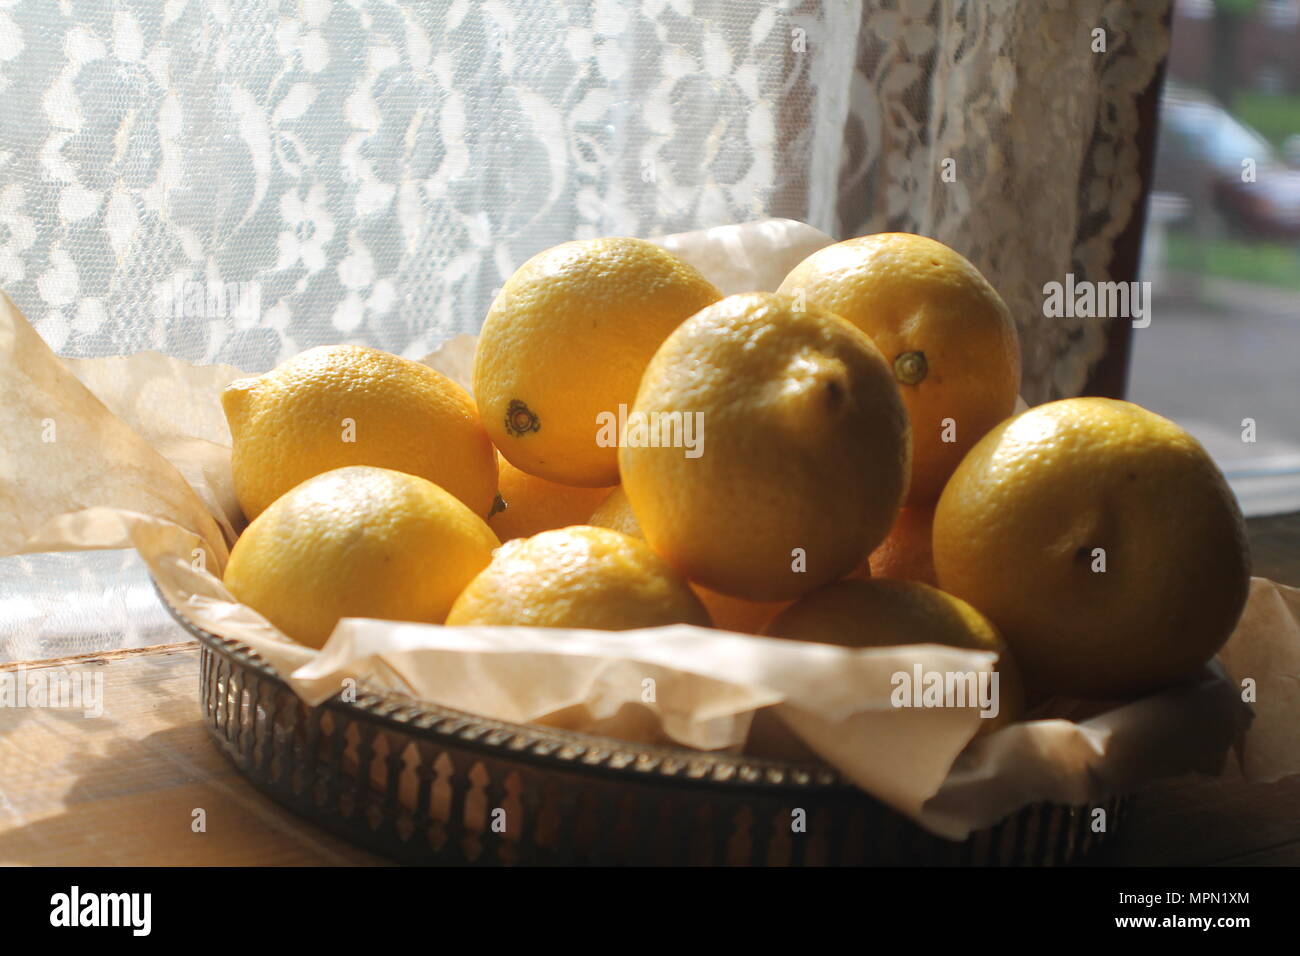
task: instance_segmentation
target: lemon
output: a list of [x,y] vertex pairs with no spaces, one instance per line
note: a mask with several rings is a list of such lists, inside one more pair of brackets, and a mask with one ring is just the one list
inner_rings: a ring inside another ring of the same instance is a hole
[[591,525],[611,529],[638,538],[644,539],[644,534],[627,498],[625,491],[621,485],[615,487],[610,493],[592,513],[587,523]]
[[462,588],[488,564],[498,540],[483,520],[445,490],[424,479],[388,469],[358,466],[333,470],[311,478],[287,492],[250,523],[234,546],[223,578],[235,598],[259,612],[288,636],[311,647],[321,648],[341,617],[360,617],[440,623]]
[[849,240],[818,250],[791,271],[780,287],[781,293],[805,296],[807,303],[835,312],[865,331],[885,355],[899,383],[912,428],[913,460],[908,505],[932,505],[961,458],[991,427],[1013,413],[1020,385],[1020,362],[1017,332],[1006,304],[973,264],[949,247],[930,238],[906,233],[883,233]]
[[428,479],[453,494],[475,513],[486,518],[496,495],[497,459],[470,396],[463,388],[427,366],[378,350],[350,344],[310,348],[264,375],[235,380],[223,391],[222,402],[233,438],[232,466],[237,499],[250,521],[283,494],[309,477],[340,467],[362,465],[394,469]]
[[718,291],[691,266],[653,243],[631,238],[607,238],[564,243],[532,257],[507,281],[489,310],[478,340],[472,384],[487,430],[505,458],[521,470],[562,484],[609,487],[619,481],[614,443],[598,440],[606,416],[618,417],[620,406],[630,406],[645,367],[666,336],[686,318],[720,298]]
[[682,623],[709,626],[708,614],[685,582],[642,541],[611,530],[587,526],[573,526],[507,542],[496,551],[490,564],[465,587],[446,618],[449,626],[487,625],[580,628],[620,630]]
[[1115,699],[1149,692],[1193,675],[1225,643],[1242,611],[1249,587],[1249,563],[1240,511],[1219,470],[1198,442],[1175,424],[1134,404],[1103,398],[1075,398],[1038,406],[996,427],[980,441],[954,473],[936,508],[933,534],[934,560],[940,586],[972,603],[994,621],[1016,654],[1030,689],[1038,695]]
[[934,644],[998,653],[997,714],[988,718],[981,731],[990,732],[1017,720],[1024,712],[1024,692],[1014,659],[994,625],[969,603],[921,582],[879,579],[866,580],[850,579],[823,587],[791,605],[768,624],[767,635],[854,648]]
[[[759,602],[728,596],[691,582],[690,585],[708,612],[714,626],[719,629],[744,633],[758,634],[778,611],[787,606],[789,602]],[[644,540],[644,535],[621,486],[615,488],[593,512],[588,523],[592,525],[611,529]]]
[[886,538],[870,555],[866,577],[913,580],[937,587],[937,578],[933,564],[932,540],[933,508],[929,506],[904,507]]
[[585,523],[593,511],[608,495],[613,488],[591,488],[563,485],[522,472],[503,458],[499,462],[499,492],[504,509],[496,512],[488,520],[489,525],[502,541],[534,535],[542,531]]
[[762,602],[733,597],[693,583],[692,588],[709,614],[715,628],[745,634],[759,634],[775,615],[789,605],[789,601]]
[[[649,424],[640,438],[631,424],[619,457],[623,488],[649,544],[692,581],[730,596],[768,602],[792,599],[853,571],[885,536],[897,515],[908,481],[909,441],[906,414],[890,369],[868,337],[845,320],[812,305],[800,312],[790,298],[764,293],[733,295],[691,317],[667,339],[647,368],[633,410],[634,419]],[[673,420],[695,422],[702,439],[696,450],[672,446]]]

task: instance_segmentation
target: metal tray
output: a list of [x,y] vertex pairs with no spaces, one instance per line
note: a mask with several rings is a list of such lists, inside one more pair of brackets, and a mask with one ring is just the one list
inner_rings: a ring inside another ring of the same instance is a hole
[[1118,796],[1105,803],[1107,830],[1101,835],[1090,829],[1092,808],[1035,804],[960,843],[936,837],[850,784],[827,767],[632,743],[601,737],[491,720],[398,695],[360,692],[354,704],[337,698],[311,708],[251,648],[198,627],[163,600],[180,625],[201,643],[200,690],[204,723],[215,742],[254,786],[284,806],[342,838],[397,862],[413,864],[855,865],[1061,865],[1078,859],[1118,829],[1127,801]]

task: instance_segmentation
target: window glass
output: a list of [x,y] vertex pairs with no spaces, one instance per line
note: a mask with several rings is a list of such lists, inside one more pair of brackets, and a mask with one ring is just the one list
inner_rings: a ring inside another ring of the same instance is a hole
[[1224,469],[1248,514],[1272,514],[1300,510],[1300,219],[1300,56],[1300,19],[1292,16],[1296,3],[1216,3],[1179,3],[1175,6],[1168,78],[1160,102],[1156,165],[1141,269],[1155,299],[1150,326],[1134,330],[1129,398],[1179,421],[1205,443]]

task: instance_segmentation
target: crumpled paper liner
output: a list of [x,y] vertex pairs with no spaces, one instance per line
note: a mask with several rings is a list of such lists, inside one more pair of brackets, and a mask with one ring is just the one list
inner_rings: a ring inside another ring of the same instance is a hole
[[[243,520],[236,505],[229,467],[229,437],[217,397],[239,370],[220,366],[198,367],[156,353],[92,360],[59,360],[6,297],[0,299],[0,553],[129,547],[139,551],[167,601],[197,625],[255,648],[310,703],[325,701],[348,675],[443,705],[498,718],[709,749],[740,748],[754,727],[759,746],[817,754],[871,794],[937,833],[957,840],[1035,801],[1089,804],[1162,775],[1220,771],[1231,744],[1246,777],[1273,779],[1300,770],[1300,592],[1255,578],[1247,611],[1220,659],[1201,679],[1141,700],[1109,707],[1057,704],[1049,714],[976,738],[981,720],[973,709],[897,709],[890,705],[891,675],[917,664],[934,671],[988,671],[993,655],[936,646],[853,650],[681,626],[618,633],[514,628],[453,628],[368,620],[344,620],[320,653],[294,643],[226,591],[219,577]],[[667,237],[660,242],[695,264],[725,292],[775,289],[790,267],[832,239],[800,222],[772,220]],[[459,335],[423,360],[467,385],[475,339]],[[1237,687],[1246,677],[1256,682],[1255,722]]]

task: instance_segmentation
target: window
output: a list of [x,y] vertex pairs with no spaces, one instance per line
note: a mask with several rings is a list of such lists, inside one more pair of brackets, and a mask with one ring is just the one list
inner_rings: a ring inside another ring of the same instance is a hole
[[[1143,272],[1156,297],[1151,326],[1133,331],[1130,398],[1178,421],[1199,437],[1223,467],[1247,514],[1273,514],[1300,509],[1300,248],[1300,175],[1294,145],[1300,132],[1300,71],[1286,51],[1297,49],[1296,3],[1267,3],[1234,26],[1230,48],[1214,50],[1216,23],[1188,13],[1191,5],[1179,4],[1174,20],[1170,72],[1161,100],[1155,177],[1143,257]],[[1274,90],[1263,92],[1254,83],[1260,60],[1276,57]],[[1232,80],[1214,96],[1215,62]]]

